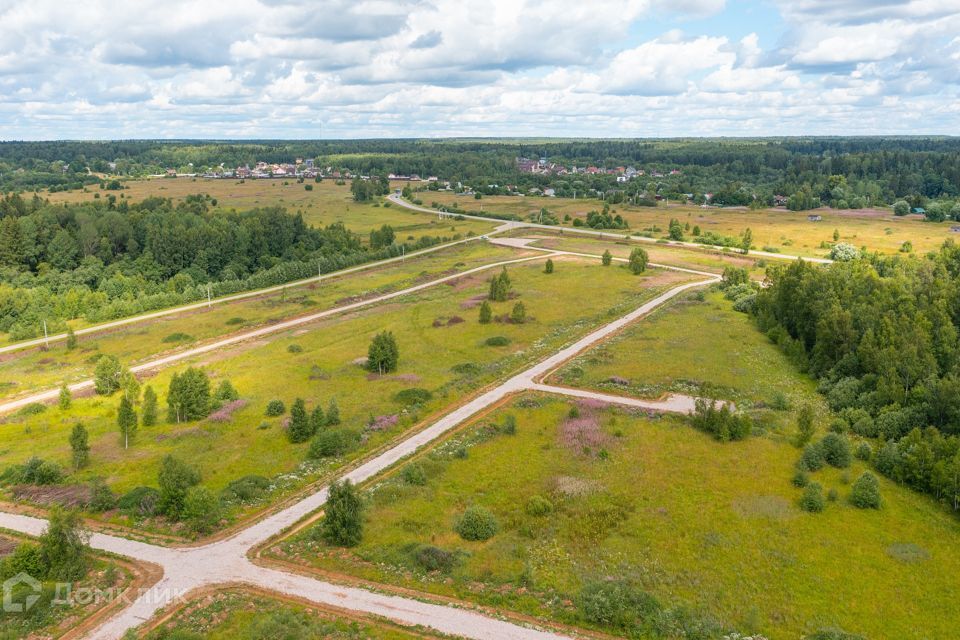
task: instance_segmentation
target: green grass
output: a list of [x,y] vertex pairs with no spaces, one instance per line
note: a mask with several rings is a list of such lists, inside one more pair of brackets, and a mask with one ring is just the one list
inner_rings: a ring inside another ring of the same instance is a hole
[[[84,421],[90,433],[92,466],[74,476],[75,481],[102,476],[120,493],[139,485],[155,485],[158,463],[165,454],[174,454],[200,467],[204,484],[217,491],[244,474],[261,474],[275,479],[274,499],[389,441],[426,416],[459,401],[482,386],[503,377],[535,359],[542,358],[599,325],[627,312],[672,284],[686,280],[683,274],[653,270],[635,278],[624,268],[604,268],[593,261],[559,257],[555,273],[547,276],[540,261],[510,268],[516,294],[526,305],[530,323],[479,325],[476,308],[462,309],[462,305],[487,293],[487,274],[477,274],[378,306],[334,318],[193,360],[210,372],[214,384],[227,377],[249,404],[225,424],[202,422],[141,427],[133,445],[125,452],[115,424],[117,397],[77,399],[68,411],[52,408],[41,414],[13,418],[0,428],[0,467],[24,461],[33,454],[65,465],[69,462],[68,433],[74,421]],[[302,466],[308,445],[289,445],[278,418],[265,418],[265,406],[276,397],[288,405],[298,396],[307,398],[308,407],[337,398],[345,426],[364,431],[364,444],[349,457]],[[365,355],[371,336],[386,328],[397,336],[401,357],[397,374],[373,380],[353,361]],[[408,408],[392,399],[396,393],[411,386],[430,390],[434,398],[421,407]],[[171,373],[185,369],[189,361],[148,381],[158,393],[162,409]],[[383,431],[364,430],[371,417],[398,415],[397,425]],[[507,347],[487,347],[483,341],[496,334],[512,339]],[[434,320],[462,316],[466,322],[434,328]],[[495,315],[508,314],[514,301],[493,304]],[[289,344],[300,345],[302,352],[288,353]]]
[[261,640],[267,638],[290,640],[306,640],[312,638],[322,638],[330,640],[409,640],[426,637],[439,637],[420,629],[406,630],[391,624],[353,621],[303,605],[284,602],[261,595],[237,590],[228,590],[206,598],[201,603],[189,603],[180,611],[145,636],[145,640],[166,640],[171,637],[180,640]]
[[[737,237],[748,227],[752,230],[754,247],[758,249],[769,246],[779,249],[782,253],[807,256],[825,256],[830,250],[821,247],[821,243],[833,243],[833,230],[839,231],[840,241],[895,255],[904,241],[909,239],[918,253],[938,248],[950,235],[951,222],[929,223],[915,216],[895,218],[890,209],[837,211],[824,208],[813,212],[792,212],[780,209],[748,210],[741,208],[702,208],[693,206],[661,203],[656,207],[636,207],[624,204],[611,206],[629,223],[631,233],[650,233],[656,237],[665,237],[670,218],[676,218],[682,223],[700,227],[702,231]],[[423,192],[414,194],[427,205],[435,201],[448,206],[455,202],[465,211],[482,215],[482,211],[514,214],[525,218],[545,207],[561,219],[567,214],[575,218],[585,218],[589,210],[602,210],[603,204],[600,200],[509,196],[491,196],[478,200],[447,192]],[[809,213],[821,215],[822,221],[812,223],[806,219]],[[689,230],[685,235],[686,240],[695,241]],[[652,231],[657,226],[661,231]]]
[[7,355],[0,365],[0,397],[9,397],[91,377],[97,359],[104,354],[115,355],[128,366],[160,354],[189,348],[196,343],[292,317],[338,306],[366,297],[397,290],[446,275],[491,263],[523,256],[522,252],[477,241],[439,250],[398,263],[394,263],[311,284],[288,288],[284,291],[203,308],[113,329],[97,335],[78,337],[78,348],[67,350],[65,342],[56,343],[51,348],[26,350]]
[[[397,474],[369,485],[364,541],[353,550],[330,549],[308,531],[280,545],[285,559],[376,581],[464,599],[565,623],[589,626],[574,603],[586,583],[612,578],[634,581],[675,614],[682,606],[696,620],[714,620],[721,628],[763,634],[774,640],[795,638],[833,626],[873,638],[914,638],[951,637],[960,622],[953,604],[960,595],[957,523],[932,502],[882,479],[884,506],[880,511],[861,511],[845,503],[850,488],[843,476],[855,477],[862,469],[820,471],[813,478],[841,495],[820,514],[804,514],[797,505],[801,492],[789,483],[798,451],[777,437],[759,436],[724,445],[695,430],[681,417],[654,418],[609,408],[596,413],[605,440],[603,457],[569,449],[558,434],[572,403],[556,397],[527,396],[443,445],[418,462],[426,473],[427,483],[418,487]],[[466,542],[453,531],[457,518],[469,504],[483,506],[495,514],[501,530],[487,542]],[[432,545],[454,554],[453,569],[427,572],[414,557],[421,545]],[[536,495],[549,499],[554,509],[550,515],[531,516],[525,505]],[[488,425],[502,423],[507,412],[517,417],[517,434],[508,436]],[[454,453],[467,444],[467,456]]]

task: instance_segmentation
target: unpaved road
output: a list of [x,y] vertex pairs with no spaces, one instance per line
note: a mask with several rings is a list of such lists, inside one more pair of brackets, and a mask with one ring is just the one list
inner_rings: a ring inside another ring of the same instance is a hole
[[[159,582],[87,636],[99,640],[117,640],[129,629],[138,626],[155,615],[161,608],[178,601],[191,591],[203,587],[241,583],[309,600],[323,605],[386,618],[402,624],[421,625],[443,633],[479,640],[556,640],[567,636],[491,617],[481,612],[339,585],[256,565],[248,558],[248,552],[322,507],[328,496],[325,488],[225,539],[198,547],[167,548],[105,534],[92,534],[90,541],[92,547],[134,559],[155,563],[163,568],[164,576]],[[643,401],[592,392],[551,387],[538,382],[546,375],[580,353],[624,328],[684,291],[716,282],[718,278],[712,274],[708,279],[683,284],[673,288],[618,319],[598,329],[445,415],[428,427],[342,476],[356,483],[367,480],[415,452],[509,395],[528,390],[563,393],[663,411],[686,411],[694,399],[675,396],[662,401]],[[0,512],[0,527],[33,535],[39,535],[46,527],[44,519]]]

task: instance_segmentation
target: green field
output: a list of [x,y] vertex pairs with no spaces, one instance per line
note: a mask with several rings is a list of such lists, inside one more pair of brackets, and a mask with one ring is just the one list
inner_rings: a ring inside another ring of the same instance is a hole
[[[631,233],[648,233],[656,237],[665,237],[670,219],[677,218],[680,222],[722,235],[737,237],[749,226],[753,235],[753,244],[756,249],[771,248],[786,254],[823,257],[830,252],[820,243],[833,243],[833,231],[838,230],[840,241],[884,253],[897,253],[904,241],[911,241],[914,251],[921,253],[938,248],[946,239],[953,236],[950,222],[930,223],[917,216],[894,217],[891,210],[843,210],[819,209],[815,211],[792,212],[780,209],[750,210],[743,208],[703,208],[695,206],[661,203],[656,207],[638,207],[625,204],[610,207],[628,222]],[[449,192],[422,192],[414,194],[427,206],[435,202],[447,206],[455,204],[469,213],[504,213],[517,215],[524,219],[544,207],[559,217],[585,218],[589,211],[602,209],[603,202],[593,199],[577,199],[512,196],[489,196],[479,200]],[[822,221],[810,222],[806,217],[811,214],[822,215]],[[696,241],[688,231],[685,240]]]
[[299,604],[283,602],[263,595],[237,590],[227,590],[204,596],[197,601],[189,602],[169,619],[147,633],[144,640],[246,640],[323,638],[329,640],[409,640],[428,637],[433,638],[440,637],[419,629],[404,629],[388,623],[374,623],[341,618],[335,614]]
[[394,263],[306,285],[291,287],[283,291],[212,306],[107,330],[100,334],[80,336],[77,349],[67,350],[65,342],[56,343],[48,349],[30,349],[6,355],[0,363],[0,397],[10,397],[91,377],[97,359],[106,354],[115,355],[127,366],[194,346],[198,343],[297,316],[316,312],[365,298],[409,287],[422,282],[490,263],[523,257],[524,252],[476,241],[417,256],[401,263]]
[[[291,212],[301,211],[307,224],[322,226],[341,222],[349,229],[365,236],[371,230],[386,224],[393,227],[399,241],[429,236],[475,233],[481,234],[492,230],[498,223],[469,220],[439,220],[434,216],[395,206],[384,206],[381,202],[359,203],[354,201],[348,185],[338,185],[332,180],[299,184],[294,180],[270,179],[246,181],[182,177],[130,180],[123,183],[126,188],[118,193],[108,192],[136,203],[148,197],[171,198],[176,204],[187,196],[200,193],[209,195],[217,201],[216,209],[225,210],[280,206]],[[93,187],[88,191],[78,190],[45,194],[51,201],[72,203],[93,202],[95,193],[104,199],[107,193]],[[313,186],[311,192],[305,189],[305,184]]]
[[[277,495],[292,490],[391,440],[423,418],[454,403],[486,384],[501,378],[526,363],[548,355],[599,324],[626,312],[670,285],[689,279],[683,274],[652,270],[637,278],[623,268],[603,268],[596,260],[557,258],[555,274],[544,274],[541,261],[510,268],[517,300],[527,305],[528,323],[479,325],[475,306],[488,290],[487,273],[476,274],[377,306],[361,310],[194,359],[193,363],[205,367],[215,384],[229,378],[247,404],[223,424],[206,421],[141,427],[134,444],[125,451],[114,420],[118,397],[77,399],[68,411],[51,408],[37,415],[11,417],[0,429],[0,467],[24,461],[34,455],[68,465],[67,435],[74,421],[84,421],[90,433],[92,465],[72,478],[80,481],[103,476],[115,491],[125,492],[139,485],[155,485],[159,460],[170,452],[198,466],[206,485],[216,490],[249,473],[274,478]],[[361,446],[345,457],[302,465],[309,445],[290,445],[279,418],[266,418],[263,413],[269,400],[282,399],[288,407],[297,396],[307,399],[309,407],[337,398],[345,426],[361,434]],[[365,356],[371,336],[383,329],[392,330],[400,344],[401,358],[398,373],[381,378],[372,376],[354,362]],[[411,387],[428,389],[434,397],[418,406],[406,406],[393,398],[397,392]],[[162,410],[171,373],[184,370],[190,361],[146,381],[157,390]],[[485,346],[486,338],[502,335],[511,341],[508,346]],[[384,429],[366,428],[378,416],[396,423]],[[495,315],[508,314],[515,301],[493,304]],[[454,317],[463,318],[464,322],[447,324]]]
[[[662,626],[703,624],[715,631],[701,637],[721,637],[720,629],[763,634],[773,640],[792,639],[833,627],[870,638],[950,638],[960,622],[952,604],[960,595],[957,581],[959,533],[955,519],[932,501],[882,478],[883,509],[863,511],[847,504],[851,482],[866,468],[859,461],[843,471],[827,467],[810,477],[838,495],[820,514],[805,513],[797,505],[802,492],[790,483],[799,452],[790,442],[798,403],[816,401],[812,386],[742,315],[739,321],[715,295],[703,302],[685,301],[653,314],[603,351],[622,357],[618,373],[649,381],[648,395],[670,388],[694,393],[706,389],[746,404],[759,419],[753,437],[723,444],[692,428],[685,417],[661,417],[581,404],[580,415],[590,425],[592,449],[572,436],[571,401],[550,396],[525,396],[456,435],[416,462],[425,473],[425,485],[409,482],[407,473],[394,473],[367,483],[364,540],[353,550],[329,548],[310,529],[277,546],[284,560],[571,624],[592,626],[577,598],[586,585],[612,579],[627,580],[658,600],[662,610],[637,637],[674,637]],[[486,542],[468,542],[453,531],[457,519],[470,504],[488,508],[499,522],[499,532]],[[427,545],[448,553],[449,566],[428,571],[418,554]],[[603,375],[589,353],[577,365],[589,372],[582,381],[601,380]],[[776,393],[783,393],[795,409],[775,411],[761,407]],[[535,494],[548,500],[553,509],[547,515],[533,515],[529,506]],[[515,436],[498,428],[510,413],[518,424]],[[615,634],[625,630],[600,625]]]

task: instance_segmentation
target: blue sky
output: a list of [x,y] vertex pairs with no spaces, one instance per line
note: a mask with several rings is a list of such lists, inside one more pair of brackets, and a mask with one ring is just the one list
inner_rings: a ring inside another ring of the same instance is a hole
[[741,3],[718,0],[322,0],[170,0],[148,3],[109,0],[0,2],[0,139],[417,137],[466,136],[663,136],[865,134],[954,134],[960,129],[960,0],[753,0]]

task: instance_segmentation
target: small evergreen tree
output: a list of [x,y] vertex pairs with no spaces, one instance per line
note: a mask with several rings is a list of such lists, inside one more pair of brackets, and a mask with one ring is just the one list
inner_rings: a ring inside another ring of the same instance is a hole
[[76,511],[64,511],[57,505],[51,511],[46,531],[39,537],[39,549],[43,564],[48,572],[45,578],[66,581],[75,581],[85,576],[89,567],[90,550],[87,536],[81,527],[81,518]]
[[491,322],[492,318],[492,310],[490,305],[488,301],[484,300],[481,305],[479,311],[479,322],[482,324],[487,324]]
[[506,301],[509,296],[512,284],[506,269],[504,266],[499,275],[493,278],[490,286],[489,299],[495,301]]
[[512,323],[520,324],[525,323],[526,319],[526,313],[524,304],[521,302],[517,302],[514,306],[512,310],[510,318]]
[[290,422],[288,428],[288,438],[293,443],[299,443],[304,442],[309,439],[311,435],[311,424],[306,410],[305,401],[301,398],[297,398],[291,406],[290,417]]
[[77,422],[73,427],[69,439],[72,455],[72,460],[74,469],[78,470],[87,466],[89,462],[89,454],[90,448],[88,440],[88,433],[83,424]]
[[67,350],[74,350],[78,344],[78,340],[76,335],[72,328],[68,326],[67,330],[66,345]]
[[554,264],[552,260],[548,258],[546,261],[545,266],[545,273],[548,274],[552,274],[554,271]]
[[609,250],[605,250],[602,256],[602,266],[610,266],[612,262],[612,255]]
[[823,511],[825,505],[825,501],[821,485],[815,482],[810,482],[805,488],[800,501],[800,507],[805,511],[817,513]]
[[850,502],[855,506],[862,509],[872,508],[879,509],[881,505],[881,499],[878,479],[873,473],[866,471],[856,480],[852,488],[850,498]]
[[634,275],[638,275],[642,273],[646,270],[649,258],[647,252],[643,249],[639,247],[635,247],[630,253],[628,265],[630,270]]
[[812,405],[806,404],[800,407],[797,417],[797,433],[795,443],[797,447],[803,447],[809,442],[813,435],[814,431],[814,415]]
[[310,428],[311,436],[317,433],[326,426],[326,418],[322,407],[318,404],[311,412],[309,421],[310,423]]
[[363,526],[363,506],[358,492],[355,486],[347,479],[330,485],[325,510],[324,518],[321,524],[321,536],[329,544],[347,547],[356,546],[362,540]]
[[66,410],[70,408],[72,401],[72,395],[70,390],[66,383],[63,383],[60,388],[58,400],[58,405],[61,410]]
[[160,493],[159,510],[175,521],[181,518],[183,510],[188,489],[200,483],[200,475],[197,470],[171,455],[167,455],[162,461],[158,475],[159,489]]
[[210,533],[221,519],[221,506],[220,499],[208,488],[201,486],[193,486],[187,490],[184,499],[182,517],[193,532],[201,534]]
[[141,413],[141,421],[144,426],[155,426],[157,419],[157,397],[152,387],[153,386],[147,385],[144,390]]
[[224,402],[231,402],[239,399],[239,394],[228,379],[223,379],[217,387],[214,397],[217,401]]
[[123,437],[124,443],[124,448],[127,449],[129,445],[129,441],[134,437],[136,432],[138,419],[132,404],[125,394],[121,398],[117,415],[117,423]]
[[399,349],[395,338],[391,332],[387,331],[383,331],[375,336],[370,345],[368,352],[367,366],[370,371],[382,374],[393,371],[397,368],[399,357]]
[[338,405],[335,398],[331,398],[326,414],[326,424],[329,426],[335,426],[341,423],[340,413]]

